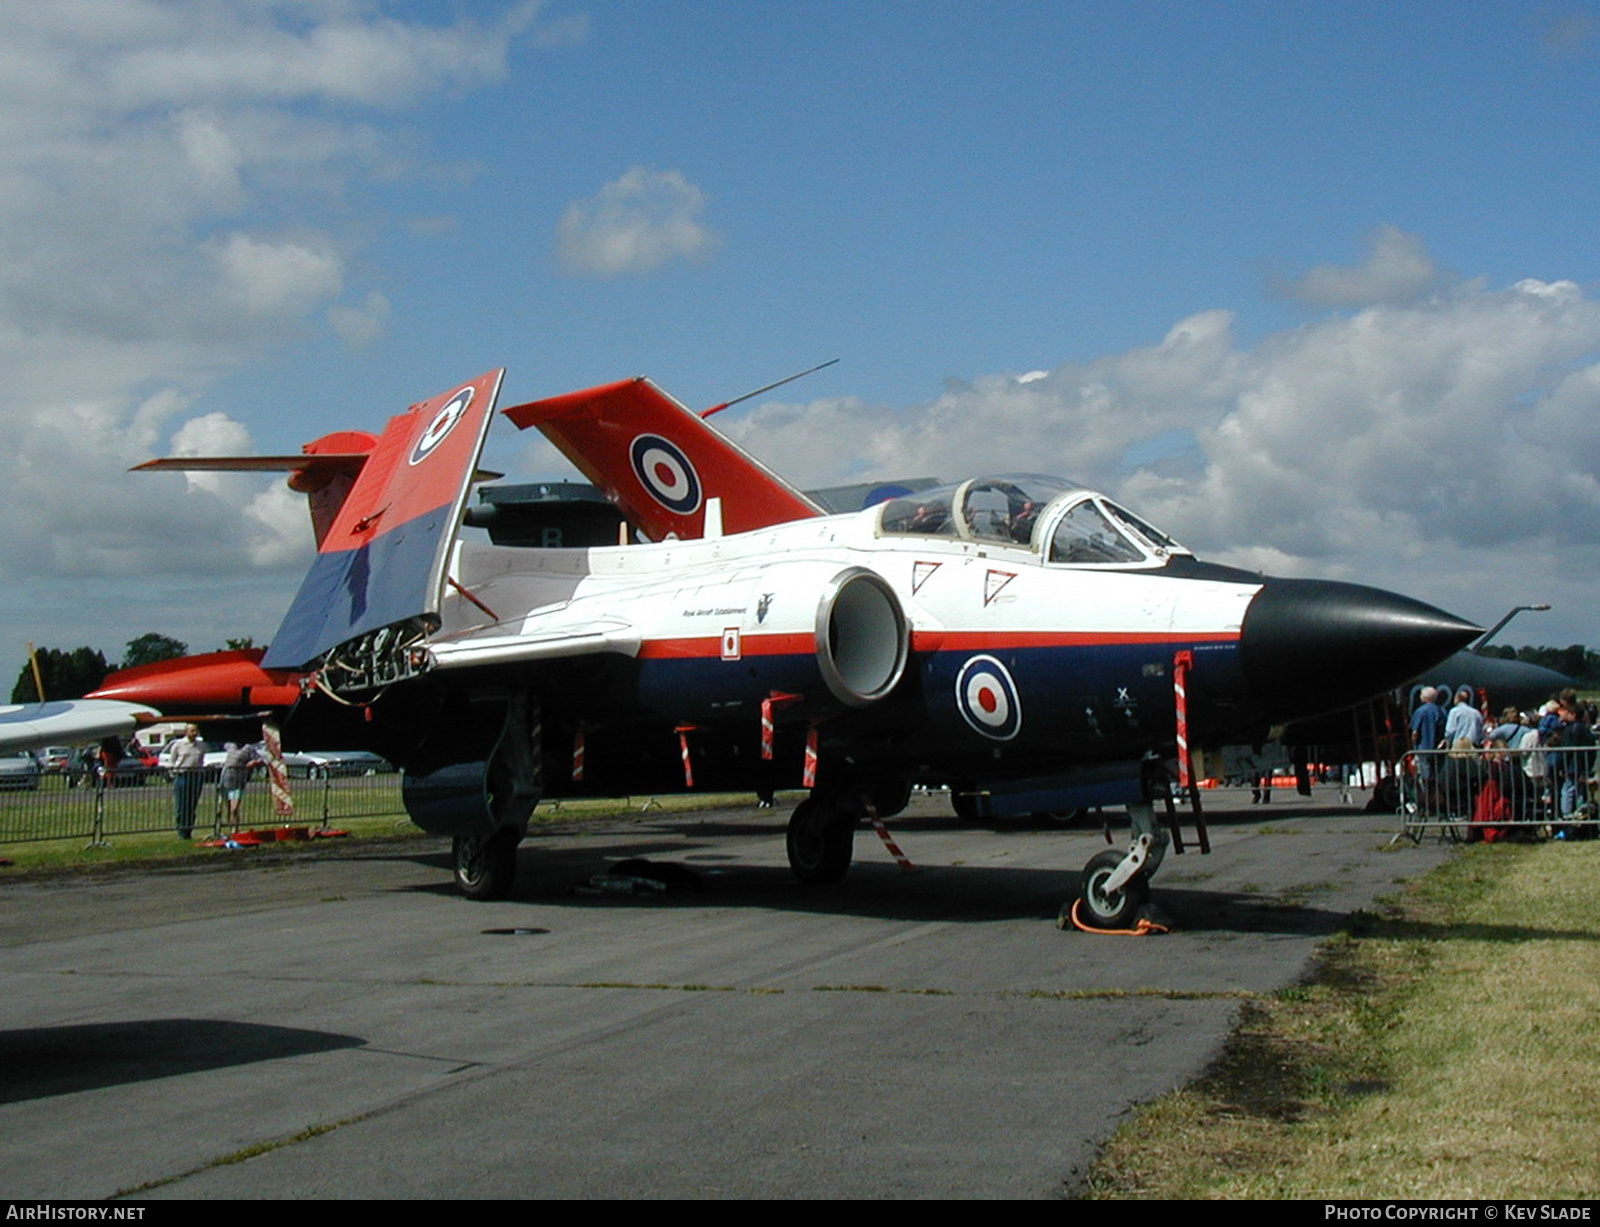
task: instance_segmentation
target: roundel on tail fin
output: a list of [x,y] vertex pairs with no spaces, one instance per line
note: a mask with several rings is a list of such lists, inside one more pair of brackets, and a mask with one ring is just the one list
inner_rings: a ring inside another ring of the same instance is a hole
[[425,459],[445,440],[462,417],[474,398],[475,388],[469,385],[456,393],[438,410],[415,444],[409,458],[409,464],[415,466]]
[[679,515],[688,515],[698,509],[702,500],[702,484],[694,466],[685,453],[669,440],[658,434],[639,434],[630,445],[629,453],[633,472],[647,493],[665,508]]

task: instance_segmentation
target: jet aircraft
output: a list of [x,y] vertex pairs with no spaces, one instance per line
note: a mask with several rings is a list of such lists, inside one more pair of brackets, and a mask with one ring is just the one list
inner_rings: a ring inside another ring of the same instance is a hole
[[1267,726],[1347,706],[1422,672],[1478,634],[1470,623],[1407,597],[1347,583],[1273,578],[1207,562],[1108,497],[1067,480],[1019,472],[908,492],[854,513],[833,516],[642,377],[505,409],[513,425],[541,430],[624,515],[624,542],[575,548],[510,547],[465,539],[461,523],[503,371],[492,371],[396,415],[379,437],[346,431],[307,444],[304,455],[255,461],[175,459],[140,467],[281,467],[309,498],[320,552],[265,654],[214,654],[113,676],[95,697],[157,705],[170,712],[279,710],[285,745],[371,749],[403,767],[407,811],[424,830],[453,837],[457,884],[471,898],[502,898],[511,888],[530,815],[541,798],[806,788],[786,830],[790,868],[805,883],[835,882],[847,873],[860,820],[898,812],[914,783],[948,785],[992,815],[1125,804],[1133,822],[1130,846],[1091,858],[1080,883],[1081,908],[1096,927],[1122,927],[1140,911],[1168,842],[1152,807],[1190,747],[1261,739]]

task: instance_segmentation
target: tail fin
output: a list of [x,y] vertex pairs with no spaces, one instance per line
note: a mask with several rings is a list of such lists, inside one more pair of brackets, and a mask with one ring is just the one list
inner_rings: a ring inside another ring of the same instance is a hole
[[265,669],[303,669],[335,647],[372,632],[402,625],[423,631],[437,626],[449,553],[476,468],[504,372],[496,369],[390,419],[319,544],[319,553],[261,663]]
[[288,483],[290,488],[307,496],[316,543],[320,549],[350,493],[367,457],[371,455],[377,444],[377,438],[367,432],[341,431],[324,436],[302,447],[309,457],[360,456],[360,463],[352,466],[329,464],[319,467],[300,467],[291,472]]
[[740,532],[824,514],[824,510],[643,377],[507,408],[504,413],[522,430],[535,425],[651,539],[703,536],[705,499],[721,498],[724,530]]
[[329,434],[303,446],[303,454],[275,456],[173,457],[152,460],[133,467],[133,471],[201,471],[224,472],[282,471],[289,473],[288,485],[294,490],[307,495],[316,543],[320,547],[375,445],[378,439],[367,432],[342,431]]

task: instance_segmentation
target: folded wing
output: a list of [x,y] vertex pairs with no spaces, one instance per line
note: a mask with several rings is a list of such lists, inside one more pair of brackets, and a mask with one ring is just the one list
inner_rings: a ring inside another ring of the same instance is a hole
[[391,420],[373,448],[320,545],[317,556],[261,664],[266,669],[303,669],[340,644],[392,628],[399,634],[431,630],[438,625],[449,551],[459,525],[504,371],[497,369],[415,406]]

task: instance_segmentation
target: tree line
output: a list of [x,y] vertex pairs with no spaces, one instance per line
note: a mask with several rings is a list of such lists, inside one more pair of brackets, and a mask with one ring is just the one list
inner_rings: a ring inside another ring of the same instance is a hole
[[1539,665],[1564,673],[1585,687],[1600,686],[1600,653],[1588,650],[1584,645],[1576,644],[1564,648],[1523,646],[1514,649],[1507,645],[1490,645],[1481,650],[1481,655]]
[[[43,684],[44,695],[40,695],[32,661],[24,660],[12,690],[10,703],[22,703],[79,698],[99,687],[109,673],[183,656],[188,652],[188,644],[168,636],[149,631],[127,642],[123,656],[117,664],[110,664],[100,650],[85,646],[68,650],[41,648],[35,651],[39,677]],[[226,647],[229,651],[254,647],[252,638],[227,640]]]

